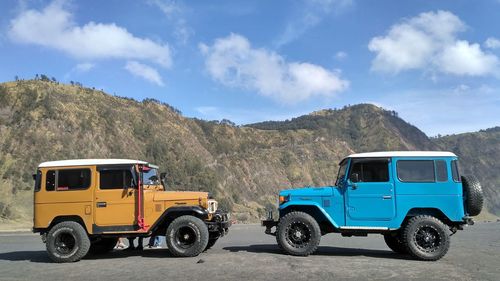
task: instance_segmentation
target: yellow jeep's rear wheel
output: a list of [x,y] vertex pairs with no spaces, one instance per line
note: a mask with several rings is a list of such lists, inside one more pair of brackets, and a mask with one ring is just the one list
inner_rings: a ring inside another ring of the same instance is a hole
[[78,261],[88,254],[91,243],[86,231],[79,223],[71,221],[66,221],[57,224],[48,232],[46,244],[47,253],[52,260],[59,263]]
[[209,235],[208,229],[205,223],[200,219],[196,217],[187,215],[176,218],[168,227],[166,234],[166,240],[169,250],[174,256],[183,257],[191,257],[199,255],[208,245]]

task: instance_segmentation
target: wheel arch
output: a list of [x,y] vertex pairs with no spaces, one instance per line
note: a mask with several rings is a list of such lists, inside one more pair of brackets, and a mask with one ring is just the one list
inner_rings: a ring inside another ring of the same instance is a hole
[[41,232],[46,232],[50,231],[50,229],[59,223],[67,221],[72,221],[78,223],[84,228],[88,235],[89,233],[87,226],[86,226],[84,221],[80,216],[76,215],[63,215],[61,216],[56,216],[51,222],[48,227],[42,230]]
[[150,229],[152,233],[165,233],[166,229],[171,222],[178,217],[185,215],[190,215],[198,218],[204,221],[208,219],[208,211],[200,206],[174,206],[165,210],[156,222],[152,225]]
[[445,224],[449,226],[451,226],[455,224],[450,219],[444,212],[437,208],[411,208],[407,213],[401,225],[402,226],[406,224],[408,220],[415,216],[424,215],[435,217],[440,220]]
[[338,226],[324,210],[318,206],[314,204],[296,204],[298,205],[293,204],[289,204],[289,205],[279,210],[280,218],[291,212],[296,211],[303,212],[308,214],[312,216],[318,223],[323,234],[329,233],[334,231]]

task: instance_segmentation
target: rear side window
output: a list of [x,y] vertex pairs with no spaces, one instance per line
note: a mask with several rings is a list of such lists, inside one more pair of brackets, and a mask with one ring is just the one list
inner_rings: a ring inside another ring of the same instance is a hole
[[459,171],[458,164],[457,160],[452,160],[451,164],[452,176],[453,180],[456,182],[461,182],[461,179]]
[[45,187],[47,191],[53,191],[55,190],[56,180],[56,171],[54,170],[49,170],[48,172],[47,170],[46,178]]
[[448,181],[448,175],[446,162],[443,160],[437,160],[435,161],[436,167],[436,178],[438,182],[443,182]]
[[60,191],[77,190],[81,190],[86,189],[90,187],[91,179],[91,174],[90,169],[67,169],[63,170],[51,170],[47,171],[45,182],[45,189],[48,191],[53,191],[55,190]]
[[352,171],[351,169],[351,174],[356,173],[358,174],[360,182],[386,182],[389,180],[388,163],[386,160],[382,160],[378,161],[374,160],[375,161],[358,162],[353,164]]
[[403,182],[435,182],[435,176],[434,161],[430,160],[399,160],[397,163],[397,172],[399,180]]
[[129,188],[134,186],[133,182],[133,178],[130,169],[125,170],[118,169],[114,170],[100,170],[100,189],[120,189]]
[[59,170],[58,172],[57,191],[76,190],[87,189],[90,185],[91,174],[89,169],[67,169],[63,170]]

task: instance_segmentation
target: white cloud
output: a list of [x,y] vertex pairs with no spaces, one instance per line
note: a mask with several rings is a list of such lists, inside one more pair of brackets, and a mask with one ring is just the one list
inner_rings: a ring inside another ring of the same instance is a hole
[[500,48],[500,40],[496,38],[492,37],[488,37],[484,44],[486,48],[495,49]]
[[148,3],[158,8],[166,17],[173,25],[173,34],[179,44],[186,44],[192,36],[194,34],[194,30],[188,25],[186,20],[184,17],[184,12],[185,8],[181,6],[178,2],[170,0],[149,0]]
[[310,29],[321,23],[322,19],[334,13],[338,13],[353,5],[353,0],[305,0],[301,3],[299,3],[299,9],[298,14],[293,14],[291,20],[286,25],[284,32],[278,36],[275,42],[276,47],[280,47],[294,41]]
[[87,72],[94,68],[95,66],[95,64],[91,63],[80,63],[76,65],[74,69],[79,72]]
[[195,110],[199,113],[205,116],[209,116],[214,114],[218,114],[219,113],[219,109],[217,107],[211,106],[199,106],[201,107],[196,107]]
[[164,86],[164,83],[160,75],[157,70],[151,67],[136,61],[128,61],[125,66],[125,69],[135,76],[140,77],[159,86]]
[[335,54],[335,58],[340,61],[341,60],[343,60],[347,58],[348,56],[348,54],[347,53],[343,51],[340,51]]
[[442,71],[445,72],[458,75],[468,75],[475,76],[486,75],[490,73],[495,73],[498,66],[498,58],[491,54],[485,54],[480,48],[479,44],[470,44],[466,41],[457,41],[454,45],[446,46],[438,59],[438,63],[440,66]]
[[262,95],[284,103],[296,103],[316,96],[331,97],[349,87],[349,81],[342,79],[339,71],[328,70],[318,65],[302,62],[287,62],[282,56],[269,50],[252,48],[249,41],[243,36],[236,34],[232,34],[224,38],[216,39],[212,47],[200,43],[200,49],[205,57],[206,69],[213,79],[227,86],[242,88],[256,91]]
[[447,11],[431,12],[423,13],[413,18],[407,19],[392,26],[386,35],[372,38],[368,46],[369,50],[377,54],[372,63],[372,70],[380,72],[397,73],[407,70],[418,69],[430,70],[432,72],[442,72],[457,75],[469,75],[473,76],[495,74],[499,71],[498,58],[494,55],[486,53],[480,48],[479,44],[457,39],[457,34],[465,30],[466,26],[456,15]]
[[124,28],[113,23],[107,24],[91,22],[79,27],[73,20],[73,14],[64,7],[66,2],[56,0],[41,10],[24,10],[15,18],[11,20],[8,33],[10,38],[18,43],[34,44],[59,50],[77,58],[90,59],[105,59],[109,58],[122,59],[135,59],[146,60],[168,68],[172,63],[169,44],[160,44],[148,39],[139,38],[130,33]]

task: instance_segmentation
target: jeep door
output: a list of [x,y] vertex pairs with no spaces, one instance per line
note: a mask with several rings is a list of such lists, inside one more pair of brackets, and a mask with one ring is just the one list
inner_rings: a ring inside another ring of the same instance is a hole
[[369,221],[381,221],[390,220],[395,217],[395,208],[394,185],[391,174],[390,163],[390,158],[352,158],[346,187],[346,225],[350,226],[363,225],[372,225]]
[[136,200],[137,186],[135,178],[134,166],[130,165],[113,165],[111,166],[102,166],[97,168],[97,182],[98,184],[95,190],[95,201],[94,206],[95,210],[94,214],[95,226],[97,232],[115,231],[131,231],[135,230],[136,220]]

